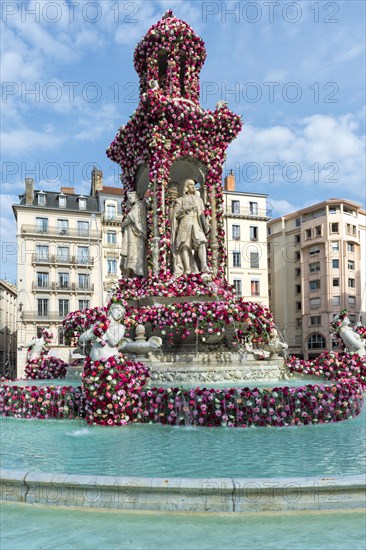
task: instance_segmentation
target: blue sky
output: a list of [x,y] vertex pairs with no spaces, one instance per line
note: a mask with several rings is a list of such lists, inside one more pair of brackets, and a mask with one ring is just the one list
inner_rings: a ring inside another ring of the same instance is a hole
[[2,181],[1,222],[3,246],[0,276],[15,280],[17,258],[3,254],[7,243],[15,242],[15,222],[10,206],[24,190],[24,177],[35,177],[36,188],[57,190],[63,185],[73,185],[78,192],[88,192],[91,167],[95,164],[103,170],[106,185],[119,185],[118,168],[106,158],[105,151],[121,124],[125,123],[138,105],[138,78],[133,66],[133,52],[137,42],[168,8],[172,8],[176,16],[186,20],[205,41],[208,56],[201,74],[201,103],[204,108],[213,108],[220,99],[226,100],[233,111],[242,115],[245,125],[241,134],[229,148],[225,170],[235,169],[238,190],[267,193],[274,217],[331,197],[347,198],[365,205],[365,5],[364,1],[253,1],[233,2],[185,0],[119,2],[115,0],[80,1],[72,5],[68,0],[2,1]]

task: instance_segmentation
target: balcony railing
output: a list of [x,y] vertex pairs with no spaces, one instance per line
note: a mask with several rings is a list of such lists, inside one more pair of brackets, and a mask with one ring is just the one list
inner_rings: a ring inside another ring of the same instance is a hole
[[35,225],[29,225],[25,224],[27,225],[22,225],[21,230],[22,234],[34,235],[43,236],[51,236],[68,237],[75,238],[96,240],[101,237],[101,233],[94,229],[77,229],[50,227],[39,227]]
[[94,292],[94,284],[84,284],[80,285],[76,283],[72,282],[66,283],[59,283],[53,282],[46,285],[40,285],[36,282],[32,282],[32,292],[69,292],[86,293],[90,293]]
[[21,315],[23,321],[36,321],[40,322],[53,321],[62,321],[65,316],[66,315],[60,315],[60,313],[58,312],[44,312],[43,314],[39,314],[38,312],[27,311],[23,311]]
[[122,222],[122,215],[120,214],[111,215],[107,214],[103,214],[102,217],[102,223],[107,224],[116,225],[120,225]]
[[67,265],[74,265],[90,266],[94,265],[94,258],[87,257],[81,256],[60,256],[56,254],[48,254],[50,255],[34,253],[32,255],[32,264],[39,264],[60,265],[58,264]]
[[254,210],[247,207],[242,207],[233,209],[228,205],[225,209],[225,215],[240,216],[254,218],[269,219],[272,215],[272,209],[260,209]]

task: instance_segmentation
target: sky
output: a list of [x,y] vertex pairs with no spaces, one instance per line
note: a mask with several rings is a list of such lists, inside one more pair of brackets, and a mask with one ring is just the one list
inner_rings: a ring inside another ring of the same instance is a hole
[[103,170],[105,185],[119,186],[119,167],[107,158],[105,152],[121,125],[126,123],[138,105],[138,77],[133,66],[133,54],[136,44],[152,25],[171,7],[176,16],[188,22],[206,43],[207,58],[201,73],[201,107],[213,110],[220,99],[225,100],[232,111],[242,116],[244,123],[243,131],[229,147],[224,172],[234,169],[238,191],[265,193],[274,218],[329,198],[346,198],[365,206],[365,4],[364,0],[330,1],[238,1],[234,2],[173,0],[167,1],[65,0],[11,1],[3,0],[1,4],[1,78],[2,82],[1,115],[1,140],[2,160],[0,225],[2,234],[1,277],[15,283],[16,277],[16,225],[11,205],[19,202],[19,194],[23,194],[25,176],[34,177],[36,189],[57,191],[62,186],[74,186],[78,193],[89,193],[91,168],[95,165]]

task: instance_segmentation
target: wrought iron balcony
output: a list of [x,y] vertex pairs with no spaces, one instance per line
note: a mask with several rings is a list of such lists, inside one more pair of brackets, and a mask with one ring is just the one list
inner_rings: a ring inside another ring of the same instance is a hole
[[22,235],[35,235],[40,236],[53,237],[57,236],[61,238],[66,237],[76,239],[74,238],[85,240],[97,240],[101,238],[101,233],[94,229],[80,229],[70,228],[46,227],[38,227],[37,225],[23,224],[21,230]]
[[103,224],[112,225],[120,225],[122,222],[122,215],[120,214],[111,215],[104,213],[102,216],[102,222]]
[[225,216],[235,216],[256,219],[262,219],[266,220],[271,218],[272,214],[272,209],[251,209],[248,207],[233,208],[230,206],[225,207]]
[[24,322],[44,322],[42,323],[53,321],[57,321],[61,322],[65,316],[60,314],[59,312],[44,312],[41,314],[37,312],[31,311],[22,311],[21,317]]
[[90,267],[94,265],[94,258],[87,257],[83,256],[65,256],[54,254],[46,254],[32,253],[32,264],[38,264],[45,265],[43,264],[52,265],[64,265],[77,266]]

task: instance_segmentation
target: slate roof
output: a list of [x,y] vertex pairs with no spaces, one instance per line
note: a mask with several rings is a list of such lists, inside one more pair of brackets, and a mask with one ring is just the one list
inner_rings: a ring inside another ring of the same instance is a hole
[[[66,198],[66,207],[59,208],[58,196],[62,194],[59,192],[48,191],[34,190],[34,198],[32,206],[40,208],[45,208],[58,209],[63,211],[68,210],[82,212],[99,212],[98,202],[97,198],[89,195],[71,194],[63,194]],[[38,205],[38,195],[41,193],[46,195],[46,205]],[[79,209],[79,198],[83,198],[86,199],[86,209]],[[25,194],[23,194],[20,201],[20,205],[26,206],[25,199]]]

